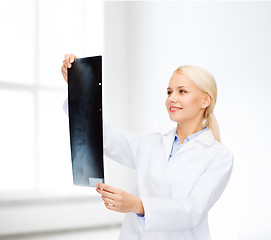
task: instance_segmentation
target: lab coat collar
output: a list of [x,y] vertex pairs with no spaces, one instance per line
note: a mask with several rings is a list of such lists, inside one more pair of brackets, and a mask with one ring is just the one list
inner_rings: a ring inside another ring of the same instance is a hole
[[[210,146],[211,145],[214,143],[215,139],[211,130],[212,129],[207,129],[209,130],[204,131],[198,135],[198,136],[186,143],[184,145],[180,150],[180,151],[184,151],[192,147],[193,147],[196,142],[197,141]],[[163,140],[165,147],[166,153],[166,155],[167,160],[171,151],[172,145],[174,140],[176,129],[177,128],[174,128],[163,136]]]
[[[215,140],[211,129],[209,129],[207,130],[202,132],[196,137],[194,139],[208,145],[212,145]],[[172,142],[173,144],[174,136],[175,138],[176,128],[175,128],[164,134],[163,139],[164,137],[164,141],[169,142],[167,141],[172,140],[171,144]],[[189,142],[193,141],[193,139],[189,141]]]
[[198,134],[200,135],[196,137],[195,140],[199,141],[207,145],[211,145],[215,142],[215,138],[214,137],[211,129],[209,129],[205,131],[200,134]]

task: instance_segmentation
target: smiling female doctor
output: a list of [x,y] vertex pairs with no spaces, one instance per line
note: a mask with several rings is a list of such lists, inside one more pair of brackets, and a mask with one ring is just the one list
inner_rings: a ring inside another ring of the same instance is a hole
[[[101,183],[97,185],[97,192],[102,196],[106,209],[126,213],[119,239],[126,240],[210,240],[208,224],[208,212],[223,192],[230,178],[233,164],[233,156],[230,150],[220,142],[220,136],[216,119],[213,113],[217,96],[216,82],[210,73],[201,67],[188,65],[181,67],[174,71],[168,86],[166,104],[170,119],[177,123],[177,127],[166,134],[155,134],[135,135],[105,126],[104,135],[104,152],[110,158],[124,165],[135,169],[137,174],[137,187],[138,195],[135,196],[120,189]],[[62,73],[67,82],[67,67],[70,67],[76,57],[72,54],[64,57]]]

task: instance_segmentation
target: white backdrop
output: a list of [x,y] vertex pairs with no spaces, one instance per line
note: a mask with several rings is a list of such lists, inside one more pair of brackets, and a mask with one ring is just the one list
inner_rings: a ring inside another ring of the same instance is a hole
[[[104,119],[113,126],[136,132],[167,131],[175,126],[169,119],[164,105],[168,81],[174,69],[181,65],[192,64],[203,66],[215,75],[218,86],[218,101],[215,111],[221,130],[222,142],[233,151],[235,158],[233,175],[229,185],[222,197],[212,210],[210,216],[211,232],[214,240],[270,240],[271,191],[269,185],[271,178],[269,174],[271,155],[268,149],[271,117],[269,104],[271,100],[270,90],[271,44],[271,2],[234,1],[226,2],[104,2],[104,49],[102,45],[102,6],[92,7],[91,1],[12,1],[5,6],[4,1],[0,3],[1,33],[0,87],[1,131],[1,176],[0,189],[14,189],[62,190],[72,185],[70,167],[67,118],[60,107],[66,96],[66,85],[62,79],[60,68],[64,53],[74,52],[79,57],[102,54],[104,58]],[[132,191],[134,173],[106,159],[106,179],[109,184]],[[17,205],[14,211],[14,217],[5,217],[6,206],[1,206],[0,231],[8,231],[3,222],[26,232],[25,224],[32,225],[29,216],[26,222],[21,213],[19,219]],[[72,212],[79,212],[78,218],[89,224],[90,220],[81,216],[82,211],[89,217],[88,210],[82,208],[81,212],[76,209]],[[40,216],[39,228],[46,229],[45,218]],[[64,214],[61,221],[47,221],[55,227],[64,222]],[[58,167],[51,169],[50,164],[58,162]],[[63,172],[60,179],[57,174],[60,168]],[[26,223],[17,227],[17,220]],[[10,174],[14,164],[18,168]],[[32,216],[25,208],[25,215]],[[45,179],[50,174],[51,181]],[[33,217],[37,213],[32,208]],[[0,200],[4,197],[1,191]]]
[[[199,65],[209,70],[215,76],[218,86],[218,101],[215,110],[215,114],[218,119],[221,131],[222,142],[234,152],[235,162],[232,178],[223,196],[211,211],[210,218],[211,232],[214,240],[226,240],[231,239],[248,240],[253,239],[262,240],[271,239],[271,231],[269,225],[271,194],[270,185],[271,177],[269,173],[271,156],[268,146],[271,127],[270,123],[271,83],[270,72],[271,62],[271,2],[231,2],[105,2],[105,26],[104,37],[105,41],[104,82],[104,119],[114,126],[137,132],[150,132],[155,131],[164,132],[172,128],[174,124],[170,122],[164,105],[168,81],[174,69],[181,65],[188,64]],[[106,164],[111,172],[107,177],[110,183],[120,186],[129,187],[130,182],[125,181],[131,172],[110,162]],[[117,171],[122,171],[123,178],[113,177]]]

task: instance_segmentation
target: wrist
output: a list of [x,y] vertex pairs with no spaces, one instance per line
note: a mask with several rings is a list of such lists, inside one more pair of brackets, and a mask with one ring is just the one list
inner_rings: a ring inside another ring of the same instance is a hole
[[136,207],[135,212],[136,213],[140,215],[144,216],[145,212],[144,214],[144,209],[142,201],[140,198],[141,197],[136,197],[136,205],[135,203]]

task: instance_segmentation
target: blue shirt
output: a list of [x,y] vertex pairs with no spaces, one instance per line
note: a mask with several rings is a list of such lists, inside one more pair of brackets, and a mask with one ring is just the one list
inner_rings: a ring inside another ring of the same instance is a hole
[[172,147],[170,155],[168,160],[170,160],[170,159],[183,145],[199,135],[201,133],[209,129],[207,127],[203,127],[203,129],[191,135],[184,139],[183,143],[181,144],[180,140],[177,135],[177,131],[176,129],[175,136]]

